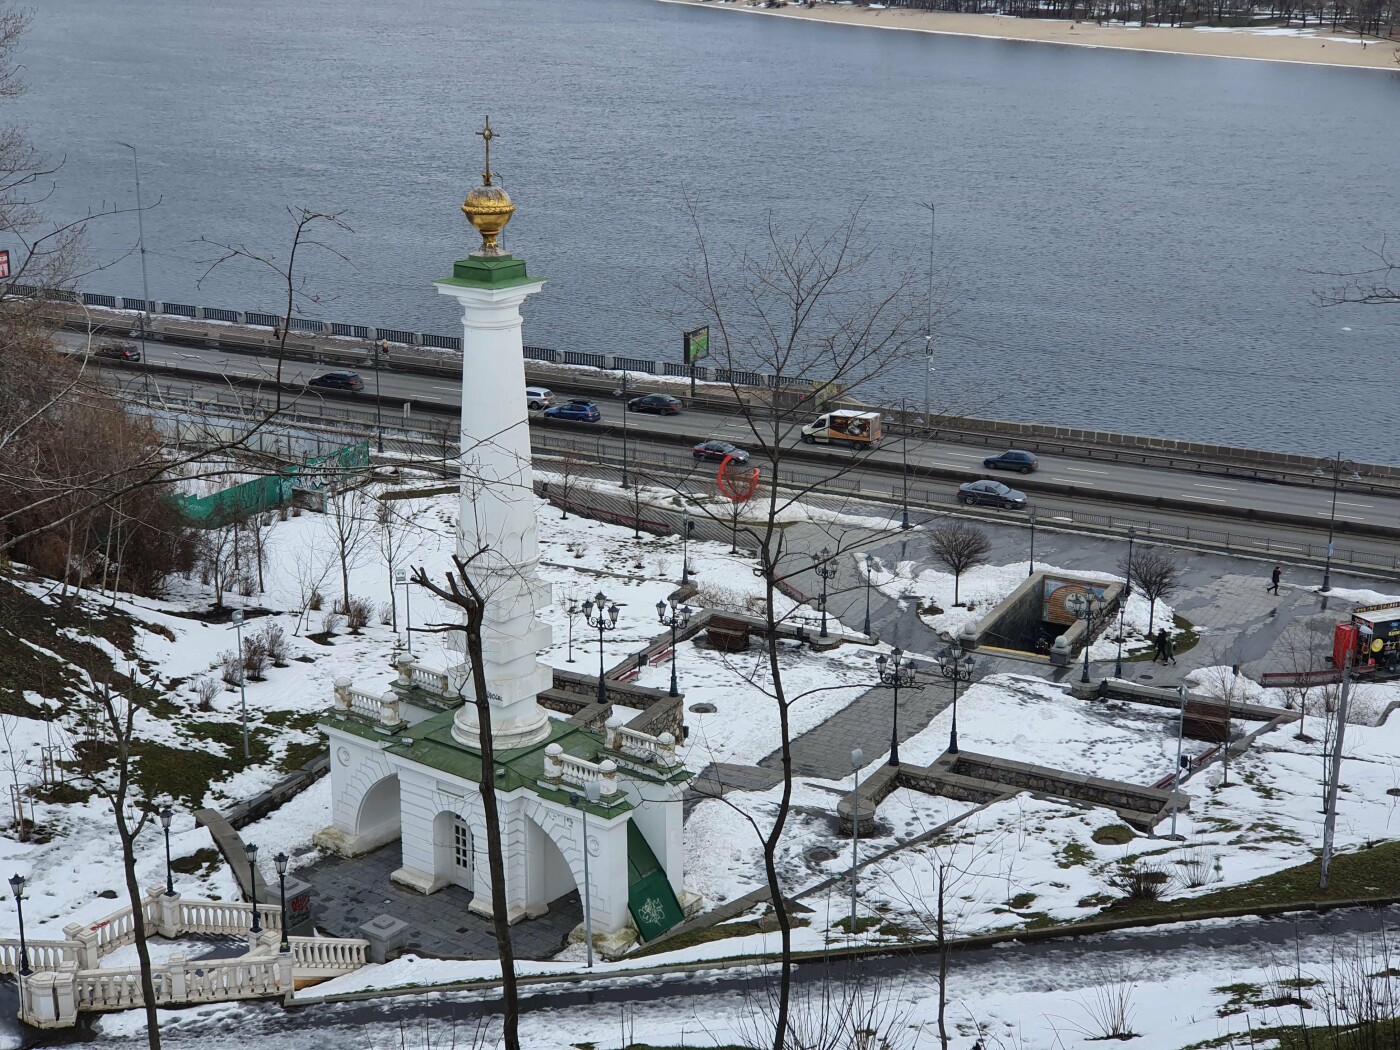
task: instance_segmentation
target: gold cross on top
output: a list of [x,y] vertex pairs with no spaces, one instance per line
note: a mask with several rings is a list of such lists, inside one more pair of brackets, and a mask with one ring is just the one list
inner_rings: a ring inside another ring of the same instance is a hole
[[483,186],[492,186],[492,172],[490,162],[490,156],[491,142],[498,134],[490,127],[489,116],[487,114],[484,128],[474,134],[483,138],[485,145],[485,169],[483,173]]

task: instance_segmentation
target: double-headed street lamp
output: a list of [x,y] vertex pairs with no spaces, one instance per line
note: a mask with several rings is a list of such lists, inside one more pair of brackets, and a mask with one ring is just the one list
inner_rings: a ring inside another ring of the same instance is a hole
[[940,653],[937,658],[943,676],[953,681],[952,718],[948,751],[953,754],[959,753],[957,729],[957,705],[960,682],[971,680],[975,667],[975,657],[957,644],[951,644]]
[[166,895],[171,896],[175,895],[171,862],[170,831],[173,814],[170,806],[166,805],[160,810],[158,815],[164,834],[164,838],[167,874],[167,880]]
[[597,700],[604,703],[607,699],[604,658],[604,640],[606,632],[616,629],[620,608],[616,602],[609,604],[609,600],[600,590],[591,602],[585,601],[583,605],[583,612],[589,626],[598,630],[599,636],[599,666]]
[[659,623],[670,628],[671,634],[671,677],[669,695],[675,697],[680,695],[678,688],[676,654],[678,629],[683,630],[687,627],[693,612],[689,605],[678,606],[677,599],[673,597],[669,599],[669,615],[667,601],[658,601],[656,605]]
[[286,878],[289,861],[288,855],[284,852],[280,852],[273,858],[279,880],[280,897],[281,939],[279,951],[283,953],[291,952],[288,937],[288,916],[286,900]]
[[1091,591],[1077,591],[1067,597],[1065,604],[1067,610],[1079,620],[1084,621],[1085,629],[1083,644],[1084,659],[1081,683],[1090,683],[1089,652],[1093,639],[1095,627],[1101,616],[1104,604],[1103,596]]
[[1127,531],[1128,539],[1128,549],[1125,573],[1124,585],[1118,599],[1119,609],[1119,618],[1117,648],[1117,653],[1115,663],[1115,677],[1121,679],[1123,675],[1122,666],[1122,657],[1126,603],[1131,593],[1131,583],[1133,572],[1132,552],[1135,535],[1135,528],[1130,526]]
[[813,563],[813,572],[821,579],[820,606],[821,615],[820,638],[828,638],[827,606],[828,590],[828,582],[836,577],[839,567],[831,563],[832,553],[828,547],[823,547],[819,553],[811,555]]
[[917,670],[911,659],[907,658],[901,648],[894,648],[888,658],[883,654],[876,656],[877,674],[880,685],[892,688],[893,694],[891,747],[889,755],[888,764],[896,767],[899,763],[898,746],[899,742],[898,729],[899,692],[901,688],[912,690],[920,690],[924,687],[916,681]]
[[22,905],[24,888],[26,881],[24,876],[17,874],[8,879],[17,908],[19,926],[20,946],[20,962],[19,975],[24,978],[32,973],[28,961]]

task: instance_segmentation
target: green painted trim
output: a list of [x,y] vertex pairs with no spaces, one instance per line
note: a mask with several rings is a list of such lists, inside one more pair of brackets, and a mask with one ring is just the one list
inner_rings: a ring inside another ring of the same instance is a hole
[[454,265],[452,275],[434,282],[440,284],[469,287],[506,288],[539,281],[543,278],[528,276],[525,261],[508,255],[490,257],[472,256],[457,261]]

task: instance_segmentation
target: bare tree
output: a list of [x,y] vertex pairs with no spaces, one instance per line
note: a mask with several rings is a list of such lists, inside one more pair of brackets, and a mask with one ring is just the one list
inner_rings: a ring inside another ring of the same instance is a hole
[[373,535],[371,529],[375,514],[371,499],[360,487],[338,487],[325,491],[323,527],[339,562],[342,586],[341,612],[348,614],[351,608],[352,597],[349,578],[351,570],[358,566]]
[[416,500],[392,499],[382,494],[375,510],[375,537],[379,552],[385,558],[388,588],[390,595],[390,620],[393,630],[397,633],[397,609],[395,575],[397,566],[412,555],[422,545],[413,532],[413,518],[418,508]]
[[960,606],[960,576],[971,568],[987,563],[991,553],[991,543],[986,533],[978,527],[966,522],[948,520],[930,531],[929,545],[931,554],[954,575],[955,585],[954,606]]
[[195,568],[201,582],[212,587],[214,594],[214,610],[221,610],[224,606],[224,597],[228,588],[236,582],[236,568],[234,562],[234,551],[238,526],[236,522],[216,527],[200,530],[197,536]]
[[1183,569],[1165,548],[1143,546],[1134,550],[1131,563],[1124,559],[1119,571],[1150,601],[1148,634],[1151,635],[1155,618],[1155,606],[1157,601],[1166,599],[1177,589]]
[[277,412],[282,408],[282,373],[286,344],[294,311],[299,302],[320,307],[327,300],[307,290],[307,278],[297,271],[297,257],[300,252],[316,251],[348,264],[348,257],[316,234],[320,230],[353,232],[342,216],[344,212],[320,212],[312,209],[287,207],[286,211],[295,227],[289,252],[285,260],[269,253],[252,250],[243,244],[233,245],[201,238],[202,242],[219,249],[222,254],[210,263],[205,272],[196,283],[197,288],[217,267],[235,260],[250,262],[276,274],[285,288],[285,306],[279,329],[274,381]]
[[[890,269],[874,266],[874,252],[865,246],[858,212],[829,233],[805,228],[790,236],[770,219],[759,250],[738,248],[720,258],[709,246],[695,201],[687,201],[697,251],[673,284],[681,302],[675,317],[689,328],[698,320],[708,321],[710,359],[724,372],[751,450],[750,466],[760,466],[768,483],[762,498],[762,513],[742,528],[759,564],[752,571],[763,580],[764,658],[768,666],[771,696],[778,716],[781,789],[771,824],[762,835],[764,872],[778,928],[780,952],[771,1039],[773,1050],[780,1050],[795,1038],[790,1027],[792,924],[777,861],[792,803],[791,698],[783,682],[780,599],[789,580],[810,569],[810,558],[787,548],[783,515],[810,494],[828,494],[828,484],[864,460],[859,451],[844,466],[837,462],[820,478],[779,487],[780,469],[802,426],[811,419],[811,405],[790,392],[815,381],[854,391],[877,380],[913,352],[916,324],[925,312],[916,291],[924,282],[895,262]],[[735,382],[735,372],[760,369],[777,377],[770,392],[762,395]],[[704,503],[696,512],[723,523],[727,516]]]
[[478,722],[481,759],[480,792],[487,835],[488,863],[491,876],[492,916],[498,956],[502,967],[503,1035],[507,1050],[519,1050],[518,1019],[519,1011],[517,986],[505,891],[505,874],[498,805],[495,788],[495,761],[492,722],[483,648],[483,626],[487,601],[471,573],[472,558],[464,559],[454,554],[455,575],[446,574],[446,587],[433,583],[422,566],[416,569],[412,577],[415,584],[462,610],[465,622],[461,624],[433,624],[424,629],[434,632],[461,632],[465,635],[467,655],[471,666],[473,696]]
[[[1338,282],[1331,287],[1317,292],[1315,297],[1319,306],[1334,306],[1350,304],[1369,305],[1400,305],[1400,261],[1389,251],[1387,239],[1383,238],[1379,247],[1366,250],[1373,256],[1374,265],[1358,271],[1315,274]],[[1400,63],[1400,50],[1395,57]]]

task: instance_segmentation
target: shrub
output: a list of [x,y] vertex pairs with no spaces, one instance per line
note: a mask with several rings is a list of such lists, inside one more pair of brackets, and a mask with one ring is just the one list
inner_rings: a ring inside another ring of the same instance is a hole
[[288,665],[289,653],[286,634],[284,629],[276,623],[267,622],[259,634],[267,656],[275,667],[284,667]]
[[239,653],[229,650],[219,654],[220,675],[223,682],[231,688],[235,688],[244,682],[244,663]]
[[345,610],[346,623],[350,630],[356,633],[369,624],[373,616],[373,605],[368,599],[352,597],[347,604]]
[[1172,873],[1168,868],[1158,863],[1135,858],[1123,862],[1108,880],[1111,886],[1120,892],[1127,901],[1154,901],[1162,899],[1169,887]]
[[394,621],[394,607],[392,602],[382,602],[379,606],[379,622],[383,625],[391,625]]
[[212,678],[208,676],[202,676],[195,680],[195,690],[199,700],[199,710],[208,711],[212,710],[212,702],[219,690],[218,683]]
[[322,630],[325,635],[330,635],[335,633],[344,623],[344,618],[338,613],[331,611],[325,614],[323,618],[323,626]]
[[240,575],[237,581],[237,587],[239,594],[245,597],[252,596],[257,591],[257,581],[255,576],[249,573],[245,573]]
[[310,611],[319,611],[323,608],[324,602],[324,596],[318,588],[313,586],[307,598],[307,609]]
[[268,663],[268,654],[264,637],[260,633],[243,639],[243,669],[252,681],[261,681],[265,680]]

